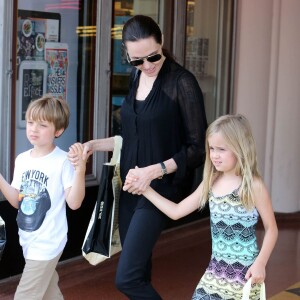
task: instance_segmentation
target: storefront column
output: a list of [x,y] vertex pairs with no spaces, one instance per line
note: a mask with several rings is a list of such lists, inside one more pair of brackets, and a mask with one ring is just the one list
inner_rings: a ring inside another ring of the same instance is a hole
[[300,38],[299,34],[300,22],[298,17],[300,8],[300,2],[296,0],[269,0],[263,1],[255,0],[251,1],[241,0],[238,4],[236,67],[235,78],[235,111],[246,115],[251,122],[258,151],[259,166],[270,193],[275,211],[286,213],[300,211],[299,195],[300,159],[298,152],[300,137],[298,130],[300,126],[299,116],[300,106],[299,98],[300,92],[299,78],[300,74]]

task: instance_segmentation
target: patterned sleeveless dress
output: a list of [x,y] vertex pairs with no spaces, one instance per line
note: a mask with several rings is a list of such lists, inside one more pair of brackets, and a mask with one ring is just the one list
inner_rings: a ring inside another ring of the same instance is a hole
[[[214,196],[212,192],[209,193],[210,221],[212,241],[212,255],[209,265],[197,286],[191,300],[235,300],[242,299],[242,290],[246,281],[244,277],[247,271],[254,261],[259,252],[256,239],[255,229],[258,219],[258,213],[256,209],[248,211],[243,207],[237,189],[230,194],[219,197]],[[260,290],[259,285],[255,285],[252,289],[250,297],[251,300],[259,299],[259,294]]]

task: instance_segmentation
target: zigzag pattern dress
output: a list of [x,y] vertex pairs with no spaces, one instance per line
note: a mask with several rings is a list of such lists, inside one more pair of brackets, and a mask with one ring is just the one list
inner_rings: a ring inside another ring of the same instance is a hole
[[[210,220],[211,224],[212,248],[212,255],[209,265],[197,286],[191,300],[218,300],[222,299],[229,300],[235,300],[242,299],[242,290],[246,281],[244,277],[247,271],[254,261],[259,252],[256,239],[255,230],[259,215],[256,209],[248,211],[243,207],[237,189],[230,194],[219,197],[214,196],[212,192],[209,193]],[[259,285],[255,285],[252,289],[250,297],[251,300],[259,299]]]

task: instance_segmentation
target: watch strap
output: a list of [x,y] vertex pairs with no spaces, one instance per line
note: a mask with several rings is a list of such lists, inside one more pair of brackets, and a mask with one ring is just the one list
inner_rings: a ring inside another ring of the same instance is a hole
[[158,178],[161,179],[162,179],[164,175],[168,174],[167,173],[167,170],[165,165],[164,162],[160,162],[162,175]]

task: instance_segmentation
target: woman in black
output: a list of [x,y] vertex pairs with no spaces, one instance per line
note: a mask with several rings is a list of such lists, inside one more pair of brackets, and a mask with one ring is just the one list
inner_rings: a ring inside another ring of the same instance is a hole
[[[179,201],[190,191],[194,170],[204,162],[206,119],[202,92],[194,76],[168,56],[162,48],[163,44],[163,37],[159,27],[150,17],[138,15],[129,20],[124,26],[122,38],[129,62],[134,66],[130,79],[130,90],[121,107],[121,117],[123,144],[120,165],[122,182],[124,183],[127,175],[136,178],[132,183],[127,191],[122,191],[119,206],[119,224],[122,246],[122,250],[118,265],[116,277],[116,287],[130,299],[162,299],[151,284],[151,260],[152,250],[166,224],[166,216],[153,206],[154,205],[140,194],[150,184],[157,192],[174,201]],[[113,138],[89,141],[85,144],[87,152],[113,150]]]

